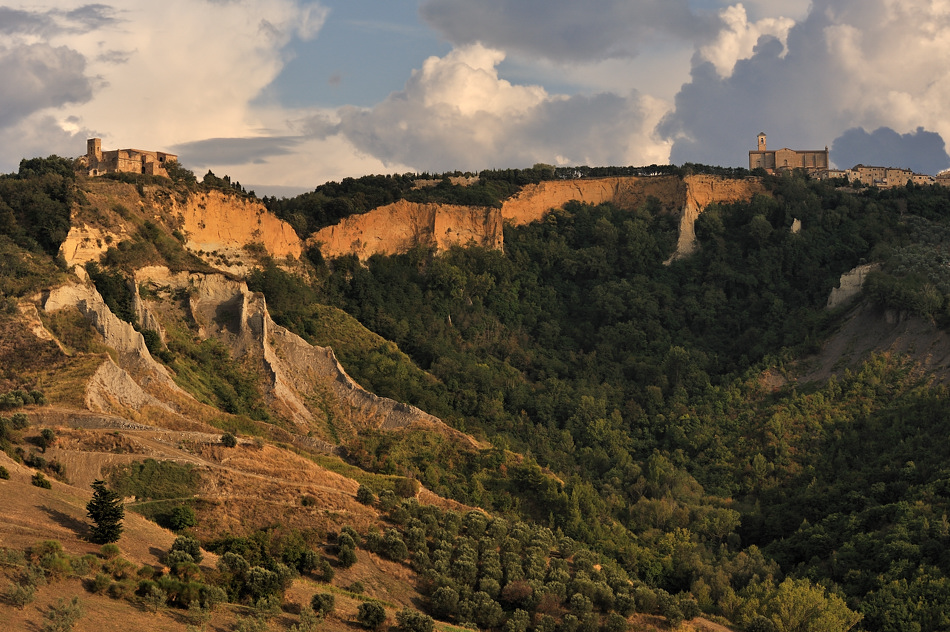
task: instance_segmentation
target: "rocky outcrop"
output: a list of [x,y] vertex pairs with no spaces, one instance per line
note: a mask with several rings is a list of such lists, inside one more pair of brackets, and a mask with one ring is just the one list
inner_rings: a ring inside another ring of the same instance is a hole
[[154,285],[188,290],[190,316],[198,326],[200,337],[218,339],[228,347],[236,361],[260,366],[268,379],[270,404],[306,431],[318,422],[325,423],[328,416],[334,416],[335,432],[348,435],[368,428],[389,430],[412,427],[419,427],[449,435],[469,445],[477,445],[470,437],[452,429],[437,418],[414,407],[372,394],[364,389],[349,376],[329,348],[314,346],[272,321],[261,294],[250,292],[244,282],[232,280],[220,275],[191,274],[187,273],[171,274],[164,268],[153,267],[138,270],[136,284]]
[[832,289],[825,307],[830,310],[846,305],[855,299],[862,291],[865,279],[869,273],[880,268],[880,264],[864,264],[856,267],[840,277],[839,286]]
[[502,215],[498,209],[434,204],[420,204],[401,200],[363,214],[350,216],[339,223],[316,232],[308,240],[308,244],[319,244],[324,257],[335,257],[353,253],[363,261],[374,254],[392,255],[405,252],[417,245],[432,246],[444,251],[454,245],[465,245],[470,243],[489,248],[501,249],[503,241]]
[[684,257],[695,252],[697,245],[694,227],[696,219],[711,203],[730,203],[742,200],[749,200],[757,193],[765,193],[765,188],[758,178],[730,179],[706,175],[684,177],[685,191],[685,203],[682,208],[677,247],[673,259]]
[[131,324],[116,317],[105,303],[99,293],[92,287],[80,284],[73,284],[59,287],[50,291],[44,302],[45,311],[52,312],[68,307],[76,307],[102,336],[106,345],[114,349],[117,353],[120,365],[139,374],[149,382],[158,382],[169,388],[178,389],[169,375],[165,367],[152,358],[145,344],[143,336]]
[[149,393],[146,389],[187,398],[191,398],[175,384],[165,367],[153,359],[146,346],[143,336],[129,324],[114,315],[94,288],[83,284],[73,284],[50,290],[42,306],[46,312],[52,312],[71,307],[76,308],[102,336],[105,344],[116,351],[117,362],[110,357],[101,364],[86,387],[85,399],[86,407],[93,411],[123,413],[140,409],[147,404],[174,413],[174,405]]
[[112,234],[84,223],[80,226],[72,226],[65,240],[61,245],[59,252],[66,262],[67,266],[82,265],[91,261],[98,261],[107,250],[110,244],[122,240],[125,236]]
[[299,257],[302,252],[302,243],[290,225],[274,216],[256,199],[238,197],[218,191],[191,194],[176,210],[181,218],[183,231],[187,239],[187,247],[195,251],[216,252],[231,252],[243,250],[248,245],[259,244],[274,258]]

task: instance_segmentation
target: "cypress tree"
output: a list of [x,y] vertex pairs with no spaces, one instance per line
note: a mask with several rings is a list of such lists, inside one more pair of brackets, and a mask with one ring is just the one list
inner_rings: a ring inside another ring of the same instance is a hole
[[92,483],[93,497],[87,505],[87,514],[95,524],[91,530],[91,540],[96,543],[103,544],[114,542],[118,540],[123,529],[122,522],[124,515],[124,508],[117,493],[107,488],[105,482],[101,480],[97,480]]

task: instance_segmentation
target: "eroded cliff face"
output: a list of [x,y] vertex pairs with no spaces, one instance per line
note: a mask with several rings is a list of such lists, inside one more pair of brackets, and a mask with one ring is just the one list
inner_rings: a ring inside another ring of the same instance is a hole
[[216,268],[240,275],[256,262],[256,255],[265,253],[279,260],[289,257],[299,258],[304,246],[290,225],[268,212],[260,201],[220,191],[184,192],[158,185],[149,185],[138,188],[131,184],[95,178],[84,185],[88,205],[73,208],[73,225],[59,251],[69,266],[80,265],[99,260],[109,247],[134,237],[142,227],[135,215],[164,225],[168,231],[178,229],[185,235],[187,248]]
[[758,178],[734,179],[726,179],[714,176],[698,175],[684,177],[686,197],[681,214],[677,249],[672,259],[688,256],[696,250],[695,221],[705,208],[714,203],[730,203],[742,200],[748,200],[758,193],[767,193],[762,183]]
[[[391,430],[418,428],[440,433],[470,446],[478,445],[473,439],[419,409],[366,391],[348,375],[330,348],[313,346],[288,330],[274,323],[268,313],[263,295],[249,291],[245,283],[218,274],[172,273],[165,267],[153,266],[136,271],[135,286],[149,288],[148,298],[136,297],[139,319],[159,331],[163,322],[179,327],[187,321],[200,339],[215,339],[226,345],[235,361],[260,373],[270,409],[296,424],[301,441],[323,436],[328,447],[332,438],[345,439],[369,429]],[[77,309],[101,335],[104,343],[116,351],[114,356],[106,356],[86,384],[85,403],[87,409],[134,418],[139,410],[149,407],[165,418],[185,416],[203,406],[175,383],[165,366],[153,359],[140,333],[112,313],[94,288],[80,282],[51,290],[42,302],[44,311],[55,312],[64,309]]]
[[682,179],[674,176],[656,177],[617,177],[555,181],[548,181],[526,186],[517,194],[503,203],[502,214],[505,220],[515,225],[527,224],[542,218],[552,209],[560,208],[572,201],[595,205],[608,202],[625,209],[634,209],[645,203],[650,196],[656,197],[667,212],[679,211],[686,196],[686,185]]
[[347,218],[338,224],[318,231],[307,240],[309,244],[319,243],[323,256],[330,258],[352,253],[364,260],[375,254],[391,255],[405,252],[416,245],[432,245],[441,250],[470,243],[497,249],[503,248],[503,222],[522,225],[541,219],[553,209],[560,208],[572,201],[595,205],[608,202],[624,209],[635,210],[653,197],[659,201],[662,212],[681,215],[680,241],[676,256],[685,256],[695,249],[694,221],[705,207],[714,202],[730,202],[751,198],[755,193],[766,192],[758,179],[733,180],[710,176],[659,176],[655,177],[617,177],[544,182],[526,186],[516,195],[504,202],[501,210],[432,204],[418,204],[402,201]]
[[191,195],[175,209],[181,218],[183,231],[187,238],[187,247],[192,250],[210,252],[216,251],[223,252],[242,250],[246,245],[259,244],[274,258],[299,257],[302,252],[302,243],[290,225],[273,215],[257,200],[232,196],[219,191],[211,191]]
[[431,245],[443,251],[454,245],[465,245],[470,243],[489,248],[500,249],[503,243],[502,216],[500,210],[482,208],[434,204],[420,204],[401,200],[392,204],[377,208],[367,213],[348,217],[339,223],[316,232],[307,241],[308,245],[319,243],[323,257],[336,257],[352,253],[364,260],[375,254],[389,255],[403,253],[418,245]]

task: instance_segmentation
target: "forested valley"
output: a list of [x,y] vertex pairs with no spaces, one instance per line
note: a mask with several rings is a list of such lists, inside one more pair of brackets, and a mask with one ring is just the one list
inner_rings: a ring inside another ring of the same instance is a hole
[[[366,436],[348,446],[351,461],[371,470],[408,474],[439,493],[508,516],[526,517],[596,549],[642,581],[671,593],[690,592],[703,610],[749,626],[755,619],[755,602],[768,600],[766,586],[800,580],[862,614],[861,627],[871,630],[943,629],[950,624],[948,481],[947,391],[910,360],[882,353],[825,381],[799,382],[808,359],[846,315],[825,311],[825,304],[840,275],[861,262],[882,262],[865,287],[871,306],[947,324],[950,288],[946,262],[950,191],[940,187],[877,191],[812,181],[800,174],[766,179],[773,195],[707,208],[696,223],[699,253],[666,265],[676,242],[676,222],[649,204],[634,212],[572,204],[527,227],[505,228],[505,253],[465,247],[441,255],[422,248],[400,256],[318,260],[317,279],[308,285],[272,266],[259,270],[250,284],[264,293],[279,321],[318,344],[332,345],[355,377],[369,388],[434,413],[459,428],[490,441],[494,449],[472,454],[425,436]],[[410,356],[408,364],[391,344],[359,349],[325,330],[316,303],[339,307]],[[768,385],[765,374],[784,375],[781,388]]]

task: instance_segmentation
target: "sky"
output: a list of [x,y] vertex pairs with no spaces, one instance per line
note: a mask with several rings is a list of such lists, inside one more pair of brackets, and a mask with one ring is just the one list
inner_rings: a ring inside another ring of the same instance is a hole
[[0,173],[16,172],[21,157],[82,155],[87,137],[101,137],[103,149],[135,148],[172,152],[200,177],[210,169],[264,195],[295,195],[328,181],[374,173],[433,173],[530,166],[540,162],[562,166],[642,165],[691,162],[745,167],[759,131],[767,133],[769,148],[830,149],[832,163],[843,169],[858,163],[908,167],[932,175],[950,166],[944,141],[950,134],[950,0],[417,0],[107,0],[97,3],[57,0],[24,4],[0,2]]

